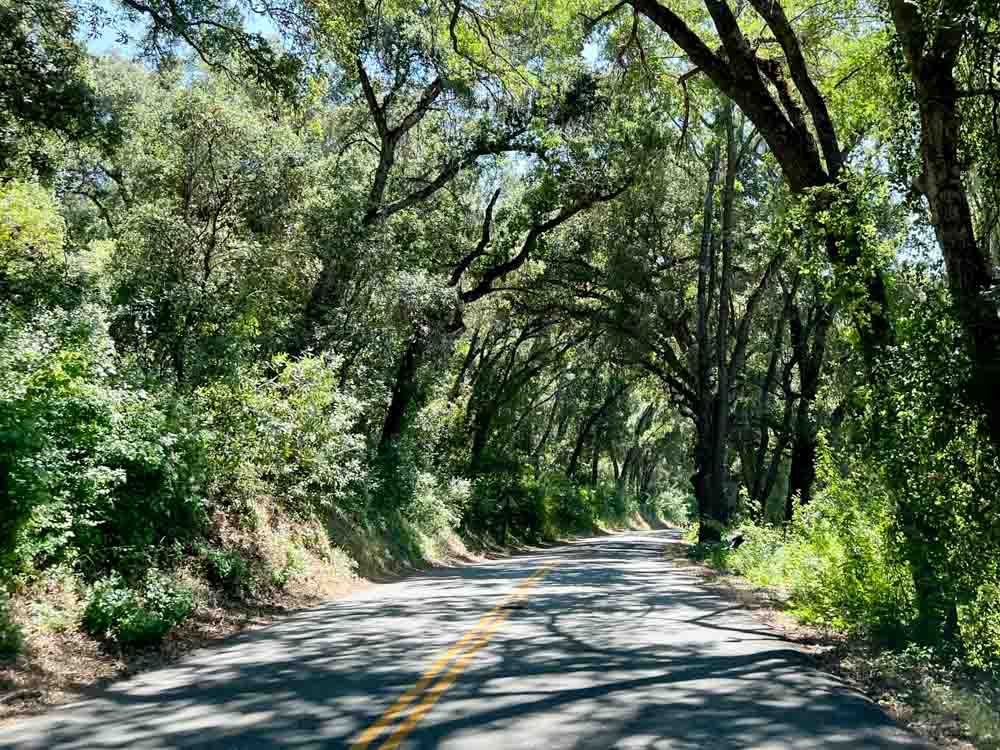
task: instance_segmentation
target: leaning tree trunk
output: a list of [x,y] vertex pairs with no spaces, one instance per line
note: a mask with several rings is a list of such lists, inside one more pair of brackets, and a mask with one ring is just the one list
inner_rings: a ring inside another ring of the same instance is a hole
[[965,333],[973,366],[969,394],[983,413],[985,425],[994,445],[1000,447],[1000,399],[996,398],[995,389],[1000,379],[1000,320],[997,308],[986,296],[993,283],[990,259],[977,242],[966,187],[963,181],[962,138],[958,87],[954,76],[963,45],[966,41],[969,7],[967,0],[942,0],[932,28],[917,5],[906,0],[890,0],[892,15],[914,86],[921,119],[921,138],[920,147],[923,172],[914,185],[927,197],[935,233],[943,254],[956,317]]
[[417,377],[421,360],[426,347],[426,342],[423,336],[418,334],[411,339],[401,358],[396,374],[392,395],[385,419],[378,448],[379,455],[386,455],[398,441],[404,428],[407,413],[411,406],[420,400],[421,391]]

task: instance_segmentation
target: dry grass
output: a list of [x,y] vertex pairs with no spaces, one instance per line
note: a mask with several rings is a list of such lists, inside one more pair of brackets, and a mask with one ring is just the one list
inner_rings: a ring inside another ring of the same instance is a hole
[[[82,586],[71,574],[57,571],[11,598],[8,609],[25,638],[21,653],[12,660],[0,660],[0,724],[18,717],[40,713],[51,707],[84,697],[110,682],[174,662],[189,651],[249,629],[260,628],[294,611],[347,594],[368,584],[356,575],[349,559],[340,550],[307,548],[296,544],[301,569],[282,587],[263,587],[253,601],[232,600],[208,585],[194,560],[173,575],[194,593],[198,606],[190,618],[173,629],[158,647],[126,652],[92,638],[78,627],[85,604]],[[293,529],[274,523],[266,537],[243,542],[240,547],[257,555],[280,560],[292,539],[310,531],[304,527]]]
[[[108,683],[175,662],[190,651],[250,629],[266,626],[297,610],[346,595],[370,584],[370,580],[394,580],[414,569],[431,565],[448,566],[512,553],[511,547],[471,552],[454,531],[434,537],[416,535],[424,559],[418,561],[406,559],[382,537],[355,527],[326,530],[271,517],[260,510],[255,533],[227,526],[224,518],[216,519],[214,536],[233,549],[265,566],[278,566],[293,545],[304,567],[282,590],[263,588],[252,602],[232,600],[207,584],[196,560],[174,573],[181,583],[193,591],[199,606],[190,618],[173,629],[158,647],[128,652],[103,644],[80,630],[79,623],[85,605],[83,589],[71,574],[57,572],[10,599],[10,613],[24,635],[24,646],[16,659],[4,661],[0,656],[0,725],[90,695]],[[327,544],[330,537],[342,539],[352,556]]]
[[[324,579],[305,580],[263,604],[228,601],[217,596],[202,601],[192,617],[171,631],[159,647],[127,653],[101,643],[79,630],[74,612],[65,610],[40,613],[38,591],[17,595],[12,602],[12,611],[25,636],[25,647],[14,661],[0,662],[0,725],[16,718],[43,712],[51,707],[87,696],[107,683],[175,662],[189,651],[249,629],[262,627],[295,611],[350,592],[368,584],[364,579],[329,576]],[[53,627],[53,615],[66,618],[69,622],[65,627]]]

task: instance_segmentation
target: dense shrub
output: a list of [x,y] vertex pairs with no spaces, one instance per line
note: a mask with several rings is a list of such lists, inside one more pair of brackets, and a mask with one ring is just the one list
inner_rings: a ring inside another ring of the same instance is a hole
[[6,594],[0,593],[0,657],[7,657],[15,655],[19,652],[23,644],[23,636],[19,627],[13,620],[9,611],[9,603]]
[[367,476],[366,447],[363,437],[352,430],[364,405],[337,387],[339,360],[331,355],[293,360],[280,356],[271,363],[271,376],[251,372],[236,381],[223,381],[200,389],[193,398],[198,410],[211,416],[214,440],[207,446],[207,459],[211,474],[210,493],[213,507],[239,512],[256,498],[272,498],[283,510],[307,518],[323,514],[335,505],[361,511],[364,506],[362,487]]
[[893,501],[878,476],[862,463],[850,463],[846,474],[827,448],[821,452],[818,480],[821,488],[811,505],[799,509],[789,529],[748,524],[741,527],[744,543],[726,555],[726,564],[759,585],[778,586],[787,589],[798,612],[808,621],[898,639],[903,635],[914,617],[912,578],[893,544]]
[[650,499],[648,504],[649,508],[655,516],[669,523],[685,527],[696,514],[696,500],[690,489],[686,489],[675,483],[671,483]]
[[66,291],[66,285],[61,277],[65,269],[64,252],[65,223],[59,212],[59,207],[51,191],[34,182],[13,180],[0,184],[0,299],[6,303],[0,313],[0,319],[29,311],[42,302],[60,302]]
[[234,598],[243,598],[247,591],[249,584],[250,569],[248,563],[237,551],[208,547],[203,550],[207,580]]
[[468,503],[470,494],[470,482],[461,478],[444,479],[430,472],[420,470],[417,474],[412,500],[404,506],[406,516],[424,532],[431,535],[444,532],[456,528]]
[[189,540],[205,522],[202,498],[204,434],[197,421],[169,392],[153,395],[140,388],[113,382],[117,362],[99,309],[87,305],[72,313],[56,310],[38,315],[30,325],[0,333],[0,477],[14,512],[4,518],[0,548],[7,573],[30,573],[62,561],[76,562],[90,575],[120,565],[140,565],[155,561],[157,543]]
[[462,520],[462,525],[475,533],[488,534],[502,541],[508,536],[527,541],[554,539],[563,534],[590,532],[600,523],[622,523],[639,505],[632,499],[621,496],[612,483],[601,483],[595,486],[580,485],[560,475],[536,477],[531,474],[490,473],[476,479],[472,486],[472,499]]
[[933,272],[919,267],[908,270],[904,278],[912,286],[919,302],[899,311],[897,323],[898,343],[884,363],[887,385],[870,404],[870,422],[874,435],[873,464],[880,469],[895,501],[894,542],[908,564],[914,584],[916,615],[912,637],[928,646],[947,641],[984,663],[987,654],[1000,663],[1000,631],[988,622],[997,613],[993,585],[1000,580],[1000,455],[981,427],[981,413],[970,393],[971,368],[960,327],[954,317],[949,294]]
[[113,574],[98,581],[93,585],[84,613],[82,623],[85,630],[96,637],[128,647],[139,647],[157,644],[175,626],[188,617],[194,609],[194,598],[190,591],[172,582],[169,577],[154,569],[149,572],[138,589],[129,587],[120,575]]
[[983,669],[1000,670],[1000,582],[990,581],[982,584],[977,591],[975,599],[958,609],[958,625],[967,660],[972,666]]
[[463,519],[463,525],[474,533],[487,534],[502,542],[506,541],[511,534],[527,540],[538,539],[554,534],[554,529],[546,524],[550,513],[545,504],[546,499],[540,484],[532,479],[506,473],[491,473],[477,478],[472,485],[472,501],[467,514]]

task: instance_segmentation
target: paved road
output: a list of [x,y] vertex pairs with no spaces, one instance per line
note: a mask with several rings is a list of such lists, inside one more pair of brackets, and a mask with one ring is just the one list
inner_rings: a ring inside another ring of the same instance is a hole
[[813,670],[795,646],[698,582],[694,572],[664,560],[664,545],[677,542],[675,531],[587,539],[529,556],[434,571],[305,611],[276,624],[194,653],[178,665],[119,683],[99,697],[0,729],[0,747],[27,748],[373,748],[712,748],[907,748],[923,746],[894,725],[880,709],[833,678]]

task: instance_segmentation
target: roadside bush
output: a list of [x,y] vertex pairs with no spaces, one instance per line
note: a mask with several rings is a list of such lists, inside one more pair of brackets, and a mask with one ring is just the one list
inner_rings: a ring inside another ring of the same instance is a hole
[[5,594],[0,594],[0,657],[8,657],[16,655],[23,646],[23,636],[19,627],[13,620],[9,611],[9,600]]
[[470,484],[467,480],[457,479],[446,480],[430,472],[420,471],[416,476],[413,498],[405,510],[406,515],[420,530],[429,535],[445,533],[457,527],[463,512],[469,502]]
[[117,364],[100,309],[86,305],[73,312],[56,310],[39,314],[29,324],[0,331],[0,481],[13,511],[0,520],[0,565],[10,574],[32,575],[59,562],[77,563],[85,574],[95,576],[110,568],[152,564],[160,542],[189,539],[197,533],[204,519],[200,492],[204,435],[195,419],[168,393],[156,397],[140,389],[111,383]]
[[474,532],[491,536],[502,543],[507,541],[509,535],[526,541],[539,540],[551,535],[555,530],[549,521],[550,511],[546,506],[546,498],[542,485],[536,480],[507,473],[491,473],[477,478],[472,485],[472,502],[467,515],[463,520],[464,526]]
[[601,516],[601,506],[604,505],[601,491],[596,488],[575,485],[567,480],[560,478],[543,481],[543,496],[547,501],[546,506],[551,509],[551,523],[557,532],[580,532],[592,530]]
[[884,361],[886,386],[868,403],[876,440],[870,451],[895,502],[894,542],[913,579],[915,615],[911,637],[926,645],[948,644],[973,655],[1000,651],[1000,645],[984,614],[979,633],[968,625],[969,610],[980,605],[985,612],[995,611],[991,584],[1000,581],[1000,454],[983,429],[982,409],[976,404],[974,378],[965,337],[955,315],[951,297],[937,270],[915,267],[907,269],[901,280],[910,284],[919,303],[901,306],[896,323],[898,341]]
[[1000,670],[1000,585],[993,580],[982,584],[979,588],[975,600],[958,609],[958,624],[966,658],[971,666],[982,669]]
[[875,471],[863,463],[840,455],[848,467],[845,474],[828,448],[822,447],[818,469],[818,491],[812,504],[799,508],[789,529],[749,524],[739,527],[745,542],[726,556],[726,565],[758,585],[782,587],[789,592],[793,606],[806,621],[872,634],[895,641],[902,639],[914,615],[912,582],[906,565],[893,545],[893,500]]
[[243,598],[247,593],[250,582],[250,569],[246,560],[236,551],[208,547],[203,550],[206,578],[213,585],[221,589],[230,596],[239,599]]
[[139,590],[133,589],[116,572],[98,581],[93,585],[83,616],[82,625],[87,632],[94,636],[129,648],[156,645],[175,626],[188,617],[194,609],[194,598],[190,591],[173,583],[167,576],[155,569],[147,574]]
[[607,482],[592,486],[576,484],[562,475],[535,477],[530,474],[490,473],[477,478],[471,485],[471,500],[462,519],[462,527],[474,533],[491,535],[502,542],[507,534],[522,541],[537,541],[557,538],[560,534],[585,533],[594,530],[599,522],[622,523],[639,508],[634,499],[619,496],[613,483]]
[[647,504],[654,515],[667,522],[679,526],[687,526],[696,514],[694,495],[690,490],[686,490],[677,484],[672,484],[659,491]]
[[366,448],[364,440],[353,428],[361,414],[364,404],[338,389],[339,358],[331,356],[307,357],[296,361],[283,356],[272,360],[273,377],[249,371],[236,381],[221,382],[199,389],[194,400],[197,410],[211,415],[215,439],[206,447],[210,483],[209,492],[213,506],[224,511],[246,514],[256,498],[267,497],[280,505],[283,510],[306,519],[321,516],[335,506],[357,512],[364,511],[363,483],[367,477]]

